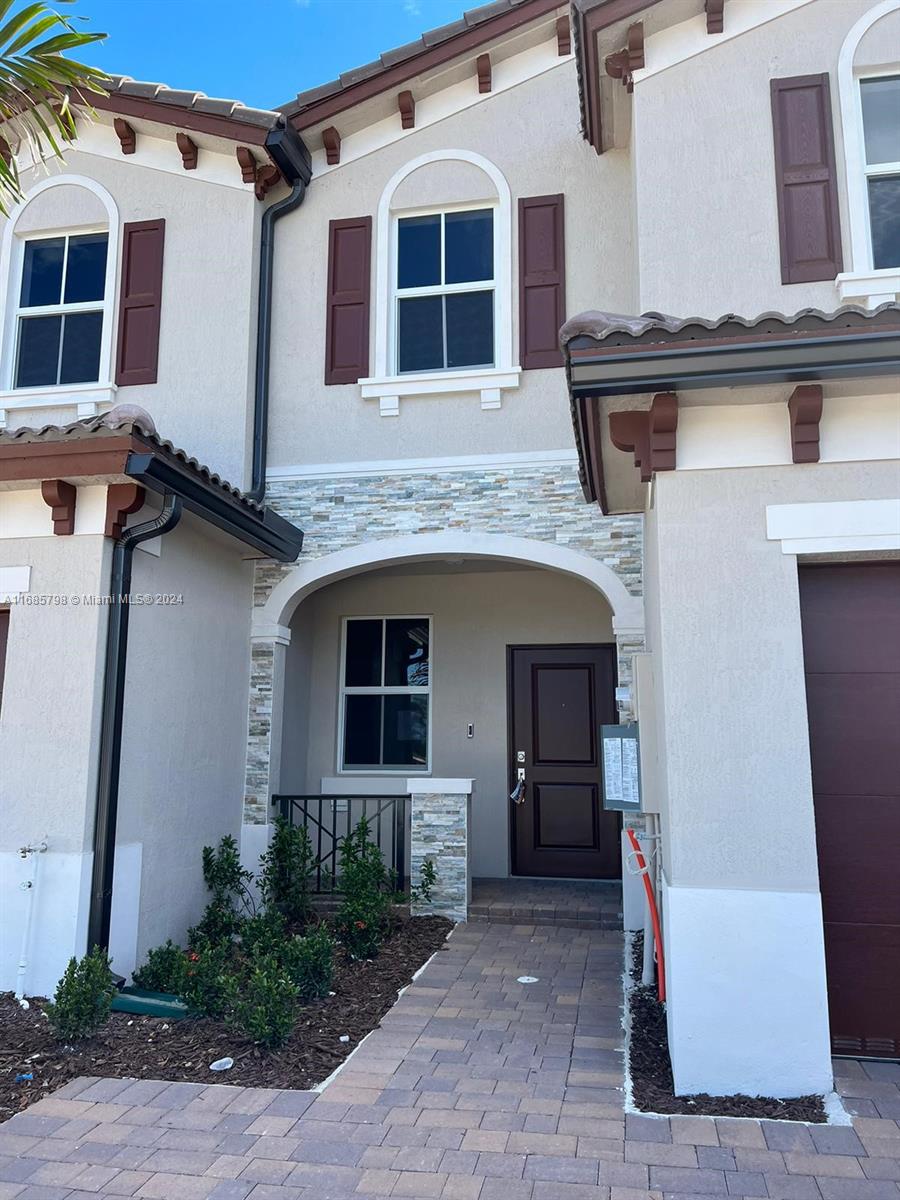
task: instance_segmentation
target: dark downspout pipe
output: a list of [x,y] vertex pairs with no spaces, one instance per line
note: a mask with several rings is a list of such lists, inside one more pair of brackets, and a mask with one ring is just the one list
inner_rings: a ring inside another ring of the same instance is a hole
[[256,356],[251,484],[247,494],[255,500],[262,501],[265,496],[267,448],[274,253],[274,225],[281,217],[299,207],[305,196],[307,180],[301,176],[293,182],[289,195],[267,209],[262,216],[260,246],[259,290]]
[[96,945],[108,951],[109,941],[115,849],[130,603],[126,598],[130,592],[134,549],[140,543],[168,532],[178,524],[182,513],[182,503],[179,497],[167,493],[161,512],[157,517],[123,531],[113,548],[110,590],[111,598],[107,634],[103,701],[99,753],[99,772],[93,842],[92,882],[88,926],[88,951]]

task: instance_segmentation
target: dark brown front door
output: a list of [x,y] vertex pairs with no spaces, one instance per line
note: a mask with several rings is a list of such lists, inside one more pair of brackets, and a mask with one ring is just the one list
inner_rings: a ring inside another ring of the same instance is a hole
[[[511,804],[514,875],[611,879],[621,876],[619,816],[602,810],[600,794],[599,725],[616,722],[615,695],[616,671],[614,645],[509,647],[510,791],[515,786],[517,768],[524,765],[526,784],[524,804]],[[518,753],[524,752],[525,763],[517,762]]]
[[863,563],[800,568],[800,588],[816,830],[823,909],[832,1047],[837,1054],[900,1057],[900,771],[900,563]]

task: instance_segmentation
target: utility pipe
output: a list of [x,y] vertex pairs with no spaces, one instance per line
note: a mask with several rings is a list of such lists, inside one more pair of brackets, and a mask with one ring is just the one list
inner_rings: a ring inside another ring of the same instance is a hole
[[649,879],[649,870],[639,843],[633,829],[629,828],[626,832],[633,849],[634,856],[638,871],[642,875],[649,909],[650,910],[657,955],[658,979],[658,997],[661,1003],[666,1000],[666,985],[664,955],[657,907],[652,885]]
[[29,1004],[25,997],[25,982],[33,919],[34,899],[36,889],[38,862],[38,855],[47,851],[48,847],[46,835],[40,841],[22,846],[19,851],[20,858],[29,862],[30,868],[28,877],[20,883],[20,888],[26,893],[27,899],[20,957],[17,970],[16,986],[14,995],[21,1007],[28,1008]]
[[182,500],[175,495],[166,494],[161,512],[155,518],[124,530],[114,545],[111,572],[109,617],[107,631],[97,797],[94,826],[92,878],[88,928],[88,952],[96,945],[108,951],[110,926],[121,754],[131,584],[134,548],[143,542],[171,531],[179,522],[182,512]]

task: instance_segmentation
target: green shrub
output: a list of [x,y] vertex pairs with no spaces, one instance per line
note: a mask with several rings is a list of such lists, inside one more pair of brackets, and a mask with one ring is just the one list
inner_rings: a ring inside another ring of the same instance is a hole
[[306,1002],[325,996],[330,990],[333,974],[334,939],[325,924],[320,924],[303,937],[294,937],[284,944],[282,960],[287,973],[296,988],[300,999]]
[[311,907],[311,878],[315,863],[315,855],[306,826],[294,827],[282,817],[277,817],[272,840],[268,849],[261,857],[259,883],[260,893],[267,911],[278,911],[289,923],[299,923],[308,920]]
[[116,989],[113,983],[107,954],[96,946],[93,951],[79,960],[71,958],[55,992],[54,1001],[47,1006],[46,1011],[56,1037],[68,1043],[95,1034],[108,1019],[112,1002]]
[[241,867],[238,847],[234,838],[226,834],[217,847],[205,846],[202,853],[202,865],[204,881],[212,897],[198,926],[188,932],[192,942],[202,940],[213,943],[229,941],[239,929],[242,921],[254,912],[255,907],[249,886],[253,881],[253,874]]
[[185,952],[168,939],[165,944],[148,951],[146,964],[134,972],[132,977],[134,985],[145,990],[180,995],[184,982],[188,962]]
[[233,1000],[236,986],[231,949],[224,942],[196,942],[189,955],[180,996],[192,1016],[219,1018],[225,1014]]
[[337,915],[336,926],[340,938],[352,958],[361,959],[375,956],[388,929],[391,900],[393,892],[391,877],[377,845],[369,840],[369,822],[362,817],[353,832],[340,842],[340,886],[343,893],[343,902]]
[[270,1047],[281,1046],[289,1038],[293,1028],[295,1010],[298,994],[295,986],[275,956],[268,955],[254,958],[234,997],[228,1021],[238,1030],[255,1041]]
[[240,928],[241,946],[245,955],[258,957],[268,955],[281,956],[284,945],[289,940],[283,916],[275,909],[256,915],[244,921]]

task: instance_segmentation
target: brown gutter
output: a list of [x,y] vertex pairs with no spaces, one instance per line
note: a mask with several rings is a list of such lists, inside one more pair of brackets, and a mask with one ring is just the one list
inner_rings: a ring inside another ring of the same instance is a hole
[[311,127],[363,102],[392,89],[424,72],[432,70],[505,34],[536,20],[553,13],[563,6],[560,0],[526,0],[513,10],[506,11],[401,62],[347,87],[301,110],[291,112],[292,105],[284,106],[291,124],[299,130]]

